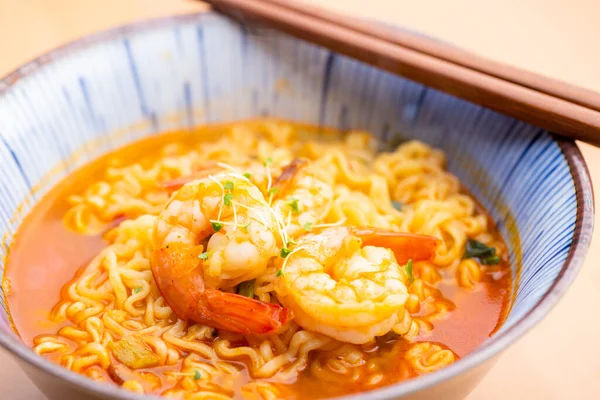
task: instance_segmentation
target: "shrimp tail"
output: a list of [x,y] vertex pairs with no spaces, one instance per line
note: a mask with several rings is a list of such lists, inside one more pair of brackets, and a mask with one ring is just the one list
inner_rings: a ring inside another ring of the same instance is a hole
[[281,174],[277,178],[273,186],[273,187],[278,189],[277,194],[285,193],[287,188],[300,170],[308,165],[308,161],[304,159],[296,158],[291,162],[283,168]]
[[218,166],[217,162],[210,162],[203,165],[190,175],[183,176],[167,181],[160,183],[160,186],[164,189],[170,192],[173,192],[179,189],[186,184],[192,181],[200,179],[205,178],[212,174],[215,174],[223,170],[223,168]]
[[405,264],[408,260],[419,261],[428,260],[432,258],[441,240],[431,236],[422,235],[365,227],[352,228],[352,232],[357,236],[361,238],[363,246],[369,245],[388,248],[393,251],[399,264]]
[[202,253],[203,247],[179,243],[173,243],[168,246],[157,249],[153,252],[151,260],[152,273],[159,290],[165,300],[178,317],[184,320],[191,320],[215,328],[243,334],[270,334],[276,332],[291,319],[290,311],[276,304],[266,303],[239,295],[205,287],[203,272],[198,255]]
[[208,306],[213,313],[219,316],[219,321],[222,325],[222,329],[243,334],[270,334],[278,332],[291,318],[291,314],[290,310],[275,304],[263,302],[233,293],[227,293],[213,289],[207,289],[205,293]]

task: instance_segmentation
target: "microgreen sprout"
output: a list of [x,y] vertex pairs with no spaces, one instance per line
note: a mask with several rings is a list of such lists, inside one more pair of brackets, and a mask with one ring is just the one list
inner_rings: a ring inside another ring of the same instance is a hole
[[224,189],[227,190],[233,191],[234,189],[234,185],[233,181],[226,181],[223,186]]
[[288,242],[287,232],[286,229],[286,225],[283,220],[282,216],[281,211],[278,205],[274,206],[276,207],[268,207],[271,212],[274,218],[277,225],[277,230],[281,238],[283,244]]
[[[299,246],[290,252],[285,255],[283,263],[281,267],[278,271],[276,275],[276,277],[283,276],[284,276],[284,270],[291,255],[295,254],[297,252],[302,250],[306,248],[306,246]],[[282,251],[283,253],[283,248]]]
[[[235,201],[232,201],[233,205],[236,206],[240,207],[249,211],[250,212],[249,214],[250,217],[254,217],[254,219],[260,220],[260,221],[266,228],[267,224],[267,223],[262,212],[261,211],[257,209]],[[255,215],[251,215],[250,213],[252,213]]]
[[282,258],[286,258],[291,252],[292,251],[288,248],[285,247],[281,249],[280,253],[280,257]]
[[274,197],[277,193],[279,189],[275,187],[274,188],[270,188],[268,191],[269,197],[269,202],[268,200],[269,205],[271,204]]
[[[221,189],[222,193],[222,197],[224,198],[225,194],[225,190],[223,186],[214,176],[210,175],[209,174],[208,178],[217,184]],[[217,220],[220,220],[221,218],[223,206],[222,203],[219,208],[218,217],[217,215]],[[213,224],[213,228],[217,233],[221,228],[222,226],[217,227],[216,228],[214,222]]]
[[296,198],[291,198],[288,202],[288,204],[290,207],[293,213],[298,214],[299,212],[299,200]]

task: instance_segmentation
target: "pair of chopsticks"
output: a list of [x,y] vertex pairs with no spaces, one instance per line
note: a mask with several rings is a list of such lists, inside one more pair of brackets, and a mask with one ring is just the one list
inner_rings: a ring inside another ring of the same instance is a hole
[[600,146],[600,94],[562,82],[485,59],[468,52],[422,37],[394,30],[318,8],[301,4],[291,0],[204,0],[220,12],[247,23],[258,22],[412,80],[533,124],[552,132]]

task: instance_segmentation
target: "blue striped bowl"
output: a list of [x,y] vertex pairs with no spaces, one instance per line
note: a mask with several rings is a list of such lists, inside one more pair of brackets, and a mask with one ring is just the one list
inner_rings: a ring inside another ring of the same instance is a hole
[[[505,326],[476,351],[446,368],[412,380],[368,393],[370,398],[464,398],[499,353],[539,321],[558,300],[575,277],[589,245],[593,220],[593,195],[588,171],[576,145],[541,129],[381,71],[326,50],[270,30],[251,31],[216,14],[209,13],[147,22],[116,29],[77,41],[30,62],[0,81],[0,229],[4,233],[1,251],[3,260],[17,227],[33,204],[55,183],[73,170],[103,153],[147,135],[174,128],[267,115],[317,124],[368,129],[387,143],[415,137],[447,152],[449,168],[491,213],[508,244],[514,276],[514,302]],[[51,398],[135,399],[144,397],[76,375],[36,356],[11,330],[4,295],[0,290],[0,343],[14,355],[37,385]]]

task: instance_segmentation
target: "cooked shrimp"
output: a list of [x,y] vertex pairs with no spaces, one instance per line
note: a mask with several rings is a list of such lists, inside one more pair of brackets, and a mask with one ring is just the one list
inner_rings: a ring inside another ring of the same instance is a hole
[[274,177],[279,176],[284,168],[272,166],[272,160],[266,160],[261,163],[257,161],[246,162],[242,165],[234,166],[225,163],[213,161],[209,161],[202,165],[192,174],[161,183],[162,187],[169,191],[174,191],[180,188],[187,183],[195,180],[207,178],[210,175],[227,172],[236,174],[244,177],[254,183],[265,196],[269,196],[269,192],[273,185]]
[[408,296],[407,286],[408,278],[406,271],[396,262],[395,253],[403,260],[409,257],[415,261],[431,258],[439,241],[432,237],[390,232],[364,228],[335,227],[328,228],[317,234],[310,234],[300,238],[296,248],[281,262],[275,289],[280,302],[291,309],[298,324],[308,330],[319,332],[341,341],[358,344],[362,344],[387,333],[397,324]]
[[333,188],[318,172],[315,167],[306,160],[296,159],[283,169],[273,186],[276,191],[273,204],[273,208],[281,213],[283,219],[286,223],[286,231],[289,236],[294,237],[309,230],[312,225],[319,224],[329,212],[332,204],[333,194]]
[[289,311],[275,304],[264,303],[239,295],[218,290],[232,288],[241,282],[253,279],[265,272],[269,260],[277,254],[276,236],[277,230],[273,215],[262,194],[249,180],[236,174],[226,173],[190,182],[174,193],[163,211],[158,217],[154,228],[153,239],[155,247],[151,261],[153,275],[160,291],[168,304],[181,319],[189,319],[213,327],[241,333],[270,333],[282,326],[290,318]]
[[214,161],[208,161],[199,167],[195,172],[190,175],[180,177],[166,182],[162,182],[161,186],[169,191],[173,191],[177,190],[186,184],[192,181],[206,178],[211,175],[228,172],[243,176],[251,180],[256,185],[260,187],[262,183],[267,181],[265,167],[261,164],[257,162],[251,162],[239,167],[235,167],[228,164]]

